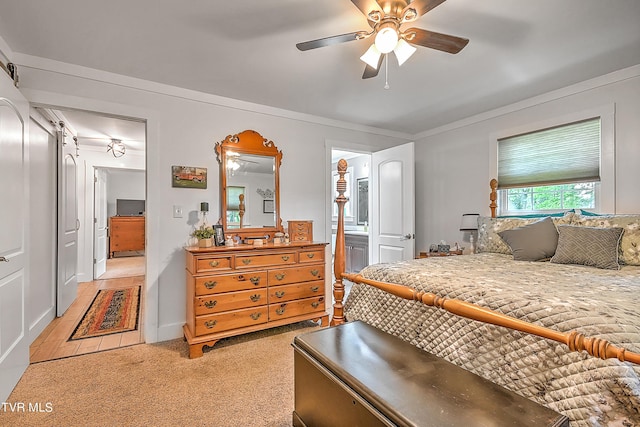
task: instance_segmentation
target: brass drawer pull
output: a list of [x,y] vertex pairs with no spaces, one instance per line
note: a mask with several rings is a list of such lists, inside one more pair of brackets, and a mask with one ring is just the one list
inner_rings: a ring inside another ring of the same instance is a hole
[[204,286],[208,289],[212,289],[217,285],[217,281],[208,281],[204,283]]
[[309,259],[314,258],[315,254],[313,253],[308,253],[306,254]]
[[315,269],[314,269],[310,271],[311,275],[314,276],[318,276],[319,272],[319,270]]
[[211,301],[206,301],[204,304],[206,308],[210,309],[216,306],[217,304],[217,300],[209,300]]
[[217,320],[211,320],[213,321],[208,321],[204,322],[205,327],[209,329],[212,329],[217,324]]
[[315,286],[311,287],[312,292],[318,292],[320,288],[319,286]]
[[277,291],[276,290],[275,295],[278,298],[282,298],[285,294],[285,292],[283,291]]
[[277,273],[276,275],[275,273],[275,278],[278,280],[283,280],[286,274],[284,273]]
[[249,316],[254,320],[258,320],[261,316],[262,313],[258,312],[254,313],[253,313]]
[[290,257],[287,255],[285,255],[281,257],[284,262],[285,260],[285,262],[289,260]]
[[286,308],[286,304],[283,304],[279,307],[281,308],[276,309],[276,313],[279,315],[285,314],[284,313]]
[[255,294],[250,296],[250,300],[253,302],[257,302],[259,299],[260,301],[261,295],[259,294]]
[[315,301],[311,303],[311,304],[313,308],[317,308],[320,304],[320,302]]
[[260,277],[258,276],[253,276],[255,277],[251,277],[250,280],[253,285],[258,285],[260,282]]
[[214,260],[209,263],[210,266],[214,268],[218,266],[219,265],[219,261],[218,260]]
[[252,260],[250,259],[246,259],[246,258],[242,260],[243,264],[247,265],[251,263]]

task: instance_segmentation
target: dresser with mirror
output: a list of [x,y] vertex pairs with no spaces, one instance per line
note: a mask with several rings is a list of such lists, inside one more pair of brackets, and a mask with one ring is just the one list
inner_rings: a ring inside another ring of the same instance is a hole
[[228,136],[214,147],[220,170],[220,223],[224,231],[226,244],[208,248],[186,247],[187,303],[187,321],[183,328],[185,337],[189,345],[191,358],[202,356],[204,346],[210,347],[223,338],[306,320],[320,321],[323,326],[329,325],[325,297],[326,243],[309,241],[284,241],[280,205],[279,173],[283,155],[272,141],[250,129],[238,134]]

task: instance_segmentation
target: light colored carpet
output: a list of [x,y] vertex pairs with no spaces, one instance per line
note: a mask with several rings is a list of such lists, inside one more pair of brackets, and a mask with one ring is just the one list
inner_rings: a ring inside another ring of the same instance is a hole
[[237,426],[291,426],[294,397],[293,383],[294,379],[292,342],[295,335],[319,329],[313,321],[300,323],[222,340],[200,358],[188,360],[188,346],[184,340],[179,339],[156,344],[144,344],[108,351],[30,365],[9,399],[9,403],[39,404],[42,412],[0,412],[0,425],[7,426]]

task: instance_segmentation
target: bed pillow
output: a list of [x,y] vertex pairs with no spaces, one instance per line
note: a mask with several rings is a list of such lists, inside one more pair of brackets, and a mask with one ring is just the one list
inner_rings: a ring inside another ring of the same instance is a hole
[[[507,254],[512,254],[511,248],[505,243],[498,233],[502,231],[524,226],[540,220],[540,218],[504,217],[502,218],[478,217],[478,236],[476,248],[476,252],[489,252]],[[574,216],[573,212],[567,212],[563,217],[553,217],[552,219],[555,225],[564,224],[569,224]]]
[[576,264],[596,267],[603,269],[619,269],[620,267],[618,260],[618,248],[624,229],[619,227],[607,228],[602,228],[568,225],[559,225],[557,229],[559,233],[558,243],[555,254],[551,259],[551,263],[568,264]]
[[554,255],[558,242],[558,232],[551,218],[547,217],[531,224],[509,230],[505,230],[498,233],[510,248],[514,256],[514,260],[527,261],[536,261],[548,259]]
[[622,264],[640,266],[640,215],[601,215],[597,216],[575,215],[571,225],[605,228],[619,227],[624,229],[619,249],[619,257]]

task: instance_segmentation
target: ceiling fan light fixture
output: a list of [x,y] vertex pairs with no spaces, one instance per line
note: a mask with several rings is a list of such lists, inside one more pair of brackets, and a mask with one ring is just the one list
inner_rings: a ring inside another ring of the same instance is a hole
[[394,50],[395,55],[400,67],[407,60],[416,52],[417,48],[407,43],[404,39],[400,39],[397,44]]
[[398,32],[393,24],[388,24],[390,25],[385,25],[380,28],[375,38],[375,44],[377,48],[381,53],[386,54],[394,50],[398,42]]
[[382,54],[378,49],[374,43],[370,47],[360,58],[364,62],[375,69],[378,67],[379,59]]

